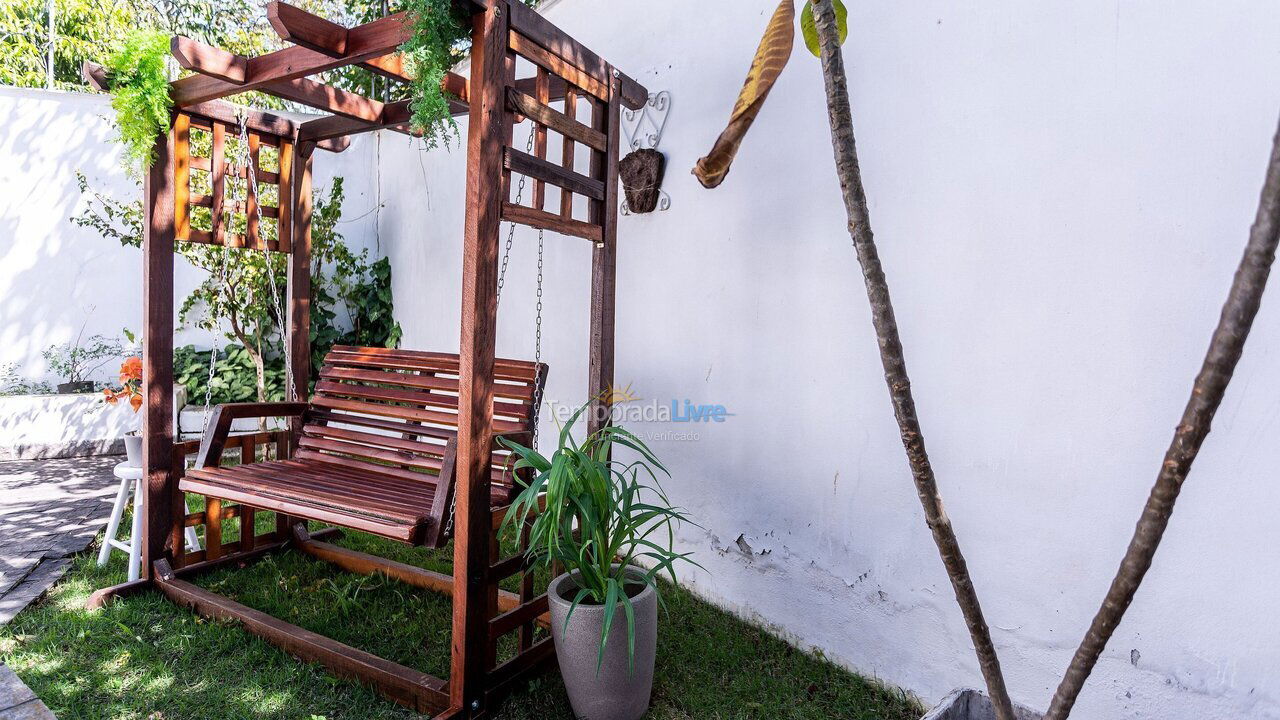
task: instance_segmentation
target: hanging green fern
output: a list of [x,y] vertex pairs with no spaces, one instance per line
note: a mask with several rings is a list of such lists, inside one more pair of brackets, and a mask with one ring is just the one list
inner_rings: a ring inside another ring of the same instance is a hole
[[414,34],[400,48],[408,64],[408,70],[413,77],[410,106],[412,128],[421,134],[428,147],[433,148],[443,144],[447,147],[457,135],[457,126],[451,115],[446,95],[441,86],[446,73],[463,55],[470,37],[467,19],[455,9],[451,0],[407,0],[405,7]]
[[170,112],[172,105],[165,62],[169,54],[169,36],[154,30],[137,30],[130,33],[116,51],[106,61],[120,139],[125,148],[126,162],[139,162],[144,167],[149,167],[155,160],[155,139],[168,128]]
[[[441,86],[448,70],[465,57],[470,48],[471,35],[470,18],[458,9],[453,0],[407,0],[404,4],[414,34],[400,48],[408,64],[408,69],[413,78],[410,104],[412,129],[421,134],[428,148],[433,149],[443,144],[446,148],[458,137],[458,128],[449,109],[449,98]],[[538,0],[520,0],[530,7],[536,6]]]

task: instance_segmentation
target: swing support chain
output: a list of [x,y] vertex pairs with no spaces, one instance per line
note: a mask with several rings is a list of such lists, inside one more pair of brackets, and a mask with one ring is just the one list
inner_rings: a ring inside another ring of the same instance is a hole
[[[535,319],[535,351],[534,364],[538,367],[532,404],[535,409],[540,406],[543,394],[541,372],[543,303],[544,253],[544,230],[538,229],[538,236]],[[503,290],[517,223],[511,221],[504,247],[496,290],[496,303],[500,305]],[[457,493],[451,498],[451,506],[444,530],[444,536],[449,536],[453,531]],[[522,174],[518,182],[514,203],[519,205],[529,177]],[[526,153],[532,153],[537,128],[536,123],[530,130],[526,146]],[[532,447],[536,449],[538,445],[539,429],[535,423],[532,433]]]

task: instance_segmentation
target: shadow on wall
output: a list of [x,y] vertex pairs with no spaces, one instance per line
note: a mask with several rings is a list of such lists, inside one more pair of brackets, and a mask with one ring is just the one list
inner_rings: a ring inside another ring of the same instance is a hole
[[75,171],[81,168],[94,183],[120,194],[137,188],[121,169],[108,122],[100,117],[108,106],[91,96],[13,91],[0,96],[0,111],[6,130],[0,140],[0,157],[10,170],[0,184],[0,237],[12,240],[0,245],[0,329],[0,355],[5,361],[18,363],[24,375],[33,375],[43,367],[35,360],[44,347],[71,339],[91,307],[99,307],[86,334],[118,335],[122,326],[135,323],[129,303],[109,302],[120,297],[120,288],[138,287],[141,267],[124,253],[90,232],[75,227],[68,220],[76,213],[80,195],[75,180]]
[[0,460],[71,457],[101,454],[118,454],[123,452],[122,435],[139,427],[140,418],[127,406],[110,406],[103,404],[100,394],[79,394],[75,395],[31,395],[0,398]]
[[[0,364],[15,363],[21,376],[52,381],[40,352],[51,345],[73,340],[87,320],[84,335],[120,336],[124,327],[140,330],[142,314],[142,266],[140,252],[103,238],[90,228],[80,228],[70,220],[84,210],[75,172],[83,172],[91,188],[124,201],[141,197],[140,184],[124,170],[110,117],[112,111],[105,96],[0,87],[0,161],[7,169],[0,176],[0,317]],[[199,281],[199,272],[179,259],[175,268],[175,298],[184,297]],[[182,331],[179,341],[201,343],[208,335],[202,331]]]

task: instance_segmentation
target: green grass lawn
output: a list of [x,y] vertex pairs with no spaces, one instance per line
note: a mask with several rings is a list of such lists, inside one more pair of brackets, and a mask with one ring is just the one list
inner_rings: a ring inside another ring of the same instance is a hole
[[[11,667],[62,720],[133,718],[151,720],[215,720],[275,718],[371,720],[420,717],[354,683],[333,678],[318,666],[301,663],[232,624],[205,621],[151,591],[116,602],[104,610],[89,612],[83,606],[92,590],[125,580],[123,553],[116,553],[107,568],[97,569],[92,551],[77,557],[73,570],[43,600],[0,629],[0,660]],[[902,693],[850,673],[818,657],[794,649],[776,637],[697,599],[682,588],[663,586],[668,612],[662,615],[651,718],[834,718],[891,720],[919,718],[923,709]],[[296,553],[279,553],[244,569],[219,571],[200,577],[197,584],[285,620],[428,673],[447,677],[451,604],[447,598],[381,578],[349,574]],[[494,712],[497,718],[516,720],[572,717],[558,674],[553,669],[515,692]],[[338,544],[448,573],[450,551],[425,551],[351,532]]]

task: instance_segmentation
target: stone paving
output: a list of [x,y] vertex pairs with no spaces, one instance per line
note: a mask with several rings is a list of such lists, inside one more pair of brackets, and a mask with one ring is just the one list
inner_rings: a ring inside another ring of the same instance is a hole
[[17,676],[6,666],[0,663],[0,720],[56,720],[55,716]]
[[84,550],[103,528],[109,516],[117,482],[110,469],[123,458],[116,456],[0,462],[0,624],[5,624],[61,577],[70,564],[69,556]]
[[[71,564],[70,556],[86,549],[106,524],[118,482],[110,470],[121,457],[108,456],[46,460],[27,460],[0,462],[0,624],[6,623],[39,597],[63,575]],[[0,720],[56,720],[55,716],[10,669],[0,663]]]

